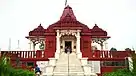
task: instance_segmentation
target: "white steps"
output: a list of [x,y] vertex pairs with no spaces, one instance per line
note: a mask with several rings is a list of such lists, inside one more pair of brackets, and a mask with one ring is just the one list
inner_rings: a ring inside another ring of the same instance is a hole
[[[89,65],[88,67],[87,58],[80,58],[82,59],[77,58],[77,57],[76,53],[67,54],[63,52],[63,53],[60,54],[59,59],[53,58],[49,58],[49,61],[48,62],[43,64],[42,62],[42,65],[44,66],[40,67],[43,73],[41,76],[97,76],[96,73],[95,73],[90,70],[94,67],[91,68]],[[43,65],[47,64],[46,65],[46,66]]]
[[83,68],[82,68],[80,60],[77,58],[75,53],[68,54],[64,53],[63,52],[60,56],[60,57],[57,62],[56,65],[56,66],[53,73],[55,74],[53,75],[65,75],[63,74],[68,75],[68,73],[71,75],[75,75],[80,74],[81,75],[82,74],[83,76]]

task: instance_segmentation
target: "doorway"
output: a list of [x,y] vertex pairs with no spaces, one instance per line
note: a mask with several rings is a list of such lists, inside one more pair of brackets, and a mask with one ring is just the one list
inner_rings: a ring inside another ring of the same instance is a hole
[[70,52],[71,54],[72,50],[72,41],[65,41],[65,53]]
[[70,47],[71,49],[71,41],[65,41],[65,47]]

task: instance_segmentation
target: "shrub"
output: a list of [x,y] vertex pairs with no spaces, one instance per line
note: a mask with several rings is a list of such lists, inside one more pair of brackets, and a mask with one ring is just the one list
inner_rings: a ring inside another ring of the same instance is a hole
[[14,69],[16,68],[11,67],[10,62],[10,58],[5,56],[4,54],[0,59],[0,76],[34,76],[34,72],[32,72],[28,70],[18,69]]

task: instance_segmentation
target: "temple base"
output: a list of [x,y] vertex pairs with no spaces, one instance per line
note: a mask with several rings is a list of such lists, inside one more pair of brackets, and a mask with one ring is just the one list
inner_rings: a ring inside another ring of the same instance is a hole
[[57,53],[55,53],[55,58],[58,59],[59,59],[60,53],[55,52]]
[[82,58],[82,53],[80,51],[79,53],[75,53],[77,54],[77,58],[80,58],[78,59]]

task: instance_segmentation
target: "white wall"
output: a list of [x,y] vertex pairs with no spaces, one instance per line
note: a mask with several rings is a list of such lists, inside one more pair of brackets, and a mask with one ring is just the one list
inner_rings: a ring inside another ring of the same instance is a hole
[[100,67],[101,69],[100,65],[100,61],[88,61],[88,64],[93,66],[94,68],[94,72],[96,73],[100,73],[101,72]]

